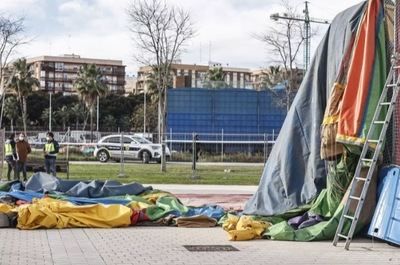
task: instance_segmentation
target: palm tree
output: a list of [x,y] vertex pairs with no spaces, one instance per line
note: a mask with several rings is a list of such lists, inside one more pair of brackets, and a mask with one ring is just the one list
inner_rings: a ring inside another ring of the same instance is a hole
[[84,109],[81,103],[75,103],[71,108],[71,115],[74,119],[75,121],[75,129],[78,130],[79,121],[84,120],[85,116],[84,113]]
[[270,89],[271,89],[277,85],[280,84],[284,83],[286,79],[284,73],[280,67],[281,66],[271,66],[265,71],[263,71],[263,75],[262,84],[263,88]]
[[[101,72],[94,64],[89,64],[87,65],[83,65],[78,72],[78,76],[74,83],[74,87],[77,91],[89,110],[90,116],[90,126],[91,134],[93,131],[93,115],[94,107],[97,97],[102,97],[108,92],[108,88],[104,82]],[[83,131],[84,130],[87,122],[87,116],[84,123]]]
[[27,63],[25,58],[21,58],[16,61],[12,64],[13,72],[10,82],[8,86],[10,88],[16,92],[18,101],[20,105],[22,112],[23,125],[25,134],[27,130],[27,106],[26,102],[27,96],[31,94],[34,87],[39,87],[40,85],[39,80],[33,76],[33,72],[30,68],[30,65]]
[[18,103],[16,97],[12,96],[10,96],[6,98],[4,104],[4,115],[9,121],[10,119],[11,131],[14,131],[14,121],[18,118],[19,114],[18,107]]
[[225,81],[225,74],[222,67],[213,67],[208,70],[207,76],[207,80],[204,85],[213,88],[218,88],[229,87],[229,86]]
[[66,129],[66,125],[69,120],[71,116],[71,112],[69,108],[68,110],[68,107],[64,105],[65,106],[63,106],[55,112],[55,116],[57,117],[57,120],[61,121],[63,129],[64,132]]

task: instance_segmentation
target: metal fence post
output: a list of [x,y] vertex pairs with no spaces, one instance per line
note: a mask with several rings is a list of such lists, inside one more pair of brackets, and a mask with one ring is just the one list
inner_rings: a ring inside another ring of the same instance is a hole
[[170,143],[170,149],[169,147],[170,151],[169,149],[170,153],[170,162],[172,158],[172,139],[173,135],[172,132],[172,128],[170,128],[170,135],[169,139]]
[[193,179],[197,179],[200,177],[196,175],[196,171],[197,155],[197,139],[198,135],[195,133],[193,133],[192,136],[192,174],[191,178]]
[[267,156],[267,144],[268,146],[266,134],[264,132],[264,163],[266,162]]
[[224,160],[224,129],[222,129],[221,134],[221,162],[225,161]]
[[124,166],[124,142],[123,140],[124,134],[123,130],[121,133],[120,140],[121,150],[120,167],[120,171],[118,177],[125,177]]

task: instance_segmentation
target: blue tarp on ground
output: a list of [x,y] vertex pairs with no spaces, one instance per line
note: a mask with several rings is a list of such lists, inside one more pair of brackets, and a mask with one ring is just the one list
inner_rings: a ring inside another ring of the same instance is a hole
[[25,190],[37,192],[46,192],[59,193],[64,195],[76,197],[98,198],[114,196],[135,195],[142,193],[145,191],[152,190],[152,187],[145,187],[141,184],[137,183],[121,184],[120,182],[111,180],[102,181],[96,180],[88,182],[69,180],[63,180],[42,172],[33,174],[25,184]]

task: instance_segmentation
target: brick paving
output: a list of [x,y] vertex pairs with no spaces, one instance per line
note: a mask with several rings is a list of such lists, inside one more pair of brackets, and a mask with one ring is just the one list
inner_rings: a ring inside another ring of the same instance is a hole
[[[172,264],[176,265],[187,264],[292,264],[400,264],[400,249],[381,242],[374,242],[370,239],[358,239],[353,242],[350,251],[346,251],[341,247],[333,247],[330,242],[290,242],[263,240],[258,240],[243,242],[228,242],[225,232],[220,228],[205,228],[201,229],[189,228],[161,227],[132,227],[116,229],[74,229],[21,231],[17,229],[0,229],[0,265],[7,265],[27,264],[31,265],[54,264],[95,265],[110,264]],[[182,246],[188,244],[199,245],[210,244],[223,245],[230,244],[241,251],[235,252],[190,252]]]

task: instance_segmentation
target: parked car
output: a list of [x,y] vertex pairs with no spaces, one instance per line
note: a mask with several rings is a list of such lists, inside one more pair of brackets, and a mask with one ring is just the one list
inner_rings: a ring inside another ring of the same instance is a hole
[[[160,163],[161,161],[161,144],[155,144],[148,140],[144,138],[138,136],[132,135],[124,135],[123,137],[124,159],[141,160],[145,163],[149,163],[152,159]],[[113,159],[117,161],[121,160],[121,135],[111,135],[101,138],[96,145],[94,152],[94,156],[101,162],[106,162],[110,159]],[[166,146],[166,157],[169,158],[170,156],[170,150]]]

